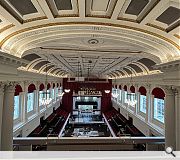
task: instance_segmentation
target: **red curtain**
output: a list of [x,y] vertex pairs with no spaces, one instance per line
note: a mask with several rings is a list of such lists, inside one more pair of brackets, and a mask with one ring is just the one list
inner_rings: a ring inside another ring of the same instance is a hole
[[146,96],[146,94],[147,92],[145,87],[141,86],[139,89],[140,94]]
[[15,87],[15,91],[14,96],[20,95],[19,94],[21,91],[22,93],[22,87],[20,85],[16,85]]
[[40,91],[42,91],[45,87],[43,83],[41,85],[40,83],[39,90]]
[[35,89],[36,91],[36,88],[34,84],[30,84],[28,87],[28,93],[30,93],[34,92]]
[[154,88],[152,92],[152,96],[153,94],[155,98],[164,99],[165,95],[164,91],[160,88],[156,87],[158,88]]
[[135,93],[135,88],[136,87],[132,86],[130,88],[131,93]]

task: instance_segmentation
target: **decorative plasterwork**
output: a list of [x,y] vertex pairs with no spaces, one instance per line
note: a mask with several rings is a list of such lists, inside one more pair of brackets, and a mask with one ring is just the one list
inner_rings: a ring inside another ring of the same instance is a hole
[[[160,70],[163,72],[179,71],[180,71],[180,59],[175,61],[174,61],[161,64],[155,65],[153,68]],[[179,76],[180,78],[180,74],[179,72]]]
[[4,53],[0,51],[0,63],[3,64],[10,65],[11,66],[15,66],[17,68],[18,67],[27,65],[29,62],[25,60],[21,59],[17,57],[15,57],[11,55]]
[[[138,15],[127,13],[126,11],[132,1],[130,0],[106,0],[103,5],[100,0],[73,0],[69,3],[73,6],[68,9],[64,6],[66,9],[62,9],[58,10],[54,0],[38,1],[40,0],[33,0],[31,2],[38,12],[24,15],[20,15],[14,6],[10,5],[9,9],[6,8],[2,2],[0,2],[0,9],[1,13],[0,17],[1,21],[0,34],[0,46],[2,50],[10,54],[20,57],[24,54],[28,54],[36,48],[45,46],[54,40],[64,40],[67,38],[77,38],[85,39],[85,43],[80,45],[76,43],[71,45],[71,41],[61,44],[61,48],[64,44],[65,47],[70,46],[75,48],[79,48],[87,46],[95,49],[102,48],[111,49],[114,47],[111,43],[111,48],[104,42],[108,39],[119,40],[119,47],[122,42],[126,43],[126,48],[128,49],[127,45],[135,47],[139,52],[139,56],[149,58],[158,63],[164,63],[176,60],[180,58],[179,47],[179,33],[177,21],[174,21],[172,25],[167,26],[166,22],[162,23],[155,19],[170,7],[178,8],[178,4],[177,0],[149,0],[148,3],[141,11]],[[112,75],[120,75],[120,73],[116,73],[117,68],[107,71],[113,72]],[[130,57],[134,54],[125,52]],[[91,52],[86,51],[84,54],[90,54]],[[122,57],[127,55],[121,53]],[[42,54],[46,55],[49,53],[44,53]],[[31,67],[31,71],[35,71]],[[86,41],[87,36],[89,40]],[[99,58],[98,61],[102,61]],[[94,55],[95,57],[96,51]],[[62,74],[64,74],[62,70]],[[144,75],[145,71],[143,71]]]
[[[65,36],[65,37],[69,35],[79,34],[78,32],[84,33],[84,32],[88,33],[89,32],[95,32],[95,33],[96,35],[100,30],[102,35],[102,33],[110,34],[108,35],[110,36],[115,36],[119,35],[122,37],[123,35],[128,38],[129,37],[130,39],[134,39],[134,41],[133,43],[137,43],[138,42],[137,40],[139,39],[139,43],[142,43],[143,45],[143,42],[147,41],[146,44],[156,47],[156,46],[161,45],[155,49],[160,50],[158,49],[162,50],[160,51],[165,50],[162,52],[167,54],[167,56],[166,57],[171,59],[169,60],[173,60],[173,58],[179,55],[178,49],[174,47],[165,41],[162,40],[153,36],[149,36],[148,34],[144,34],[138,31],[136,31],[136,32],[130,29],[121,28],[111,27],[107,27],[97,26],[98,28],[98,32],[96,34],[96,29],[94,26],[83,26],[76,25],[72,26],[56,26],[48,28],[41,29],[34,31],[29,32],[22,34],[20,34],[11,38],[3,45],[3,49],[7,51],[8,52],[13,53],[13,48],[11,52],[11,47],[19,41],[22,41],[19,45],[22,46],[23,46],[23,39],[24,40],[27,38],[34,36],[37,36],[37,38],[34,37],[34,38],[30,40],[33,41],[40,38],[41,35],[42,39],[44,35],[49,33],[51,36],[55,36],[57,33],[61,33],[61,35]],[[22,51],[24,50],[19,50],[20,54],[22,54]],[[162,54],[161,57],[161,58],[163,62]],[[171,56],[169,55],[168,57],[168,54],[171,54]],[[168,60],[163,59],[166,61]],[[135,42],[136,39],[137,42]],[[29,43],[28,46],[30,46]],[[17,45],[15,46],[16,48],[17,46]],[[169,51],[166,50],[169,49]]]

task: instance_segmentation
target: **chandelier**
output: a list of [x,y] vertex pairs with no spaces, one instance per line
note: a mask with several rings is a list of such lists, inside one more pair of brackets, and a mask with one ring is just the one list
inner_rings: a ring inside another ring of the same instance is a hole
[[40,100],[42,105],[47,105],[51,103],[52,99],[50,96],[50,91],[47,90],[48,81],[47,77],[48,75],[47,70],[48,58],[47,56],[46,67],[46,75],[45,79],[46,91],[43,92],[42,95],[43,93],[43,98]]
[[[137,100],[134,98],[136,98],[135,95],[136,97],[135,93],[129,92],[131,93],[127,93],[127,99],[125,99],[125,103],[126,103],[131,106],[135,107],[136,103],[137,105]],[[131,73],[130,84],[134,85],[133,84],[133,80],[132,77],[133,71],[131,66]],[[131,62],[132,64],[132,61]]]
[[[112,93],[112,97],[115,98],[116,98],[120,95],[117,93],[117,87],[115,90],[115,93]],[[116,83],[116,76],[115,78],[115,85]]]
[[59,91],[58,96],[61,97],[64,95],[64,92],[60,93]]
[[117,93],[112,93],[112,97],[117,98],[119,94],[116,92]]
[[62,93],[62,89],[61,86],[58,90],[58,95],[59,97],[63,97],[64,93],[63,91]]

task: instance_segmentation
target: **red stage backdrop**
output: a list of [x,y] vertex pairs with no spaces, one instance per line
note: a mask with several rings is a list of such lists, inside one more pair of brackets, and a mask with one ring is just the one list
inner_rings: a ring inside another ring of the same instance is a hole
[[[70,89],[70,92],[63,95],[62,102],[62,107],[69,112],[72,112],[73,100],[73,90],[76,94],[82,87],[89,88],[94,88],[98,91],[101,91],[102,95],[101,100],[101,108],[102,112],[104,112],[108,110],[112,107],[111,96],[112,84],[112,80],[109,80],[107,81],[103,79],[89,79],[87,83],[86,79],[85,78],[85,82],[76,82],[75,83],[74,78],[71,78],[69,82],[68,79],[69,78],[64,78],[63,81],[63,90],[66,89]],[[105,90],[110,90],[110,93],[105,93]],[[96,81],[96,83],[93,82]]]

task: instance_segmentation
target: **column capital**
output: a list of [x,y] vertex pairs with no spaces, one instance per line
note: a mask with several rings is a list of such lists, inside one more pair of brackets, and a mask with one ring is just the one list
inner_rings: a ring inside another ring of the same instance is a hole
[[172,86],[161,86],[161,87],[165,92],[166,95],[172,95],[176,92],[176,88],[175,88]]
[[0,91],[4,91],[5,82],[0,82]]
[[15,86],[19,83],[17,82],[6,82],[5,85],[5,91],[12,92],[16,91],[15,90]]

